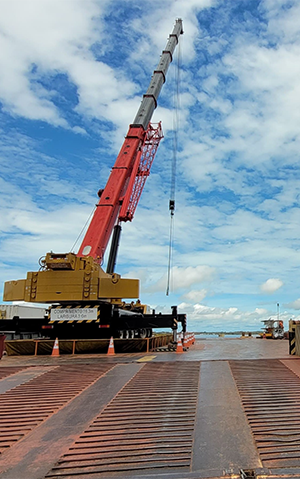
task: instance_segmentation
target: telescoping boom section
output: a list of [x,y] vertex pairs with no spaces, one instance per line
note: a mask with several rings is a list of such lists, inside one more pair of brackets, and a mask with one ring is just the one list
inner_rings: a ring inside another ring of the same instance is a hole
[[[163,51],[157,67],[154,71],[147,91],[143,98],[134,120],[129,129],[104,189],[99,191],[99,200],[92,219],[77,254],[72,252],[59,254],[51,252],[41,259],[39,271],[27,273],[27,279],[6,282],[4,288],[4,301],[24,301],[36,303],[54,303],[57,307],[65,309],[79,309],[83,307],[93,312],[91,319],[99,322],[99,314],[95,314],[95,307],[101,303],[120,307],[124,307],[124,300],[135,300],[125,306],[126,316],[132,311],[136,314],[144,314],[144,308],[139,301],[139,281],[135,279],[124,279],[114,272],[122,222],[131,221],[133,217],[157,150],[160,141],[163,136],[161,124],[150,123],[162,87],[177,44],[180,36],[183,32],[182,21],[178,19]],[[111,248],[106,273],[101,267],[107,246],[112,236]],[[69,318],[75,317],[75,313],[62,315]],[[109,307],[110,316],[115,314]]]

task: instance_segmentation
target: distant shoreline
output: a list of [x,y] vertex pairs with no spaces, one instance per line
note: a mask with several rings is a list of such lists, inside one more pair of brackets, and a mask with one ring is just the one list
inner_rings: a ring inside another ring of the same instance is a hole
[[223,331],[213,332],[208,332],[205,331],[201,332],[194,332],[195,335],[221,335],[219,334],[226,335],[243,335],[241,334],[249,335],[249,332],[251,335],[260,334],[262,333],[262,331],[241,331],[227,332]]

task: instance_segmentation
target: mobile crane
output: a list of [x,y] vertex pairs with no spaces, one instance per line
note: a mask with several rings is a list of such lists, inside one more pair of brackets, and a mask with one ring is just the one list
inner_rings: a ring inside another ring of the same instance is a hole
[[[48,253],[40,261],[40,271],[28,272],[26,279],[5,282],[3,301],[21,301],[50,304],[47,323],[41,326],[50,337],[69,338],[87,338],[113,336],[124,338],[150,336],[153,328],[163,328],[170,327],[175,332],[180,321],[184,332],[186,328],[186,314],[177,314],[177,308],[173,306],[171,314],[151,313],[139,300],[139,279],[124,279],[114,272],[121,229],[121,223],[132,219],[162,136],[161,123],[153,125],[150,122],[176,46],[183,31],[182,20],[178,19],[163,51],[146,93],[143,98],[135,118],[129,129],[105,187],[98,192],[99,198],[93,217],[77,254],[71,252],[62,254]],[[101,267],[107,246],[111,237],[111,247],[106,272]],[[128,303],[124,302],[124,298],[132,301]]]
[[261,338],[272,339],[283,339],[284,337],[284,328],[283,321],[282,321],[278,319],[276,320],[272,318],[270,318],[267,320],[262,321],[264,325],[263,330],[263,332],[259,334]]

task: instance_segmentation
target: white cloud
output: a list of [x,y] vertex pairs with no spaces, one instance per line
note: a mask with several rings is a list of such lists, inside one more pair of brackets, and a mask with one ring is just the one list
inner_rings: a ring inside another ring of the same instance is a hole
[[[213,191],[216,187],[229,189],[248,200],[247,195],[256,195],[256,185],[260,184],[259,196],[268,195],[268,188],[281,163],[281,157],[288,165],[295,165],[298,160],[298,153],[300,146],[300,136],[298,126],[300,119],[300,99],[298,78],[300,73],[298,58],[300,53],[299,34],[299,5],[292,2],[288,9],[281,10],[282,2],[274,3],[261,2],[261,9],[268,18],[269,8],[273,11],[270,22],[266,24],[266,30],[259,35],[256,31],[237,32],[233,35],[226,37],[228,41],[207,32],[203,39],[206,48],[213,42],[219,41],[220,51],[225,50],[221,60],[213,56],[207,64],[196,63],[199,68],[200,79],[196,83],[190,75],[187,88],[197,99],[202,110],[202,115],[192,115],[189,122],[189,134],[184,143],[181,171],[189,182],[200,191]],[[286,180],[282,187],[294,191]],[[255,172],[262,172],[258,182],[254,176]],[[284,34],[280,23],[284,18]],[[275,34],[278,41],[273,47]],[[224,23],[224,33],[229,26]],[[293,31],[289,37],[289,25]]]
[[[210,282],[215,274],[215,269],[209,266],[205,265],[200,265],[195,267],[190,266],[186,267],[178,267],[176,266],[172,268],[170,273],[171,281],[171,291],[181,291],[191,287],[191,286],[196,285],[207,282]],[[147,289],[148,292],[160,291],[164,291],[166,287],[167,281],[167,273],[165,273],[157,282],[149,286]]]
[[295,0],[291,2],[288,0],[263,0],[261,3],[261,8],[267,16],[269,21],[268,26],[269,32],[273,34],[278,39],[283,43],[289,43],[299,41],[299,20],[300,10],[299,3]]
[[[188,328],[192,331],[226,331],[230,332],[235,331],[255,331],[259,332],[263,326],[262,322],[270,317],[276,317],[273,312],[264,308],[256,308],[253,310],[242,310],[236,307],[223,308],[221,307],[211,307],[198,303],[196,304],[183,302],[179,304],[178,308],[179,312],[183,312],[188,314]],[[299,320],[300,316],[292,315],[286,311],[280,312],[280,317],[284,324],[285,329],[288,330],[288,323],[289,319]]]
[[[155,8],[147,12],[147,14],[141,18],[136,19],[131,22],[133,28],[140,32],[147,33],[158,50],[164,44],[167,34],[171,32],[172,24],[176,18],[183,18],[183,23],[184,34],[181,40],[183,53],[185,61],[190,60],[194,57],[195,53],[194,43],[198,40],[199,32],[199,27],[197,17],[197,13],[202,10],[210,7],[217,2],[214,0],[186,0],[183,2],[180,0],[166,0],[159,4],[155,3]],[[145,46],[147,49],[147,43],[137,52],[135,52],[135,58],[145,57]],[[155,30],[153,27],[155,24]]]
[[283,286],[283,282],[279,279],[275,278],[270,278],[264,283],[260,286],[261,291],[268,294],[272,294],[278,290]]
[[298,298],[298,299],[286,305],[289,308],[297,310],[300,310],[300,298]]
[[265,308],[256,308],[254,312],[258,314],[258,315],[265,316],[269,313],[268,312]]
[[207,291],[206,289],[203,289],[199,290],[191,290],[184,294],[182,297],[188,301],[199,302],[203,300],[207,295]]
[[[122,75],[101,61],[97,61],[91,50],[93,43],[101,41],[103,30],[101,18],[107,1],[87,0],[60,1],[56,0],[43,0],[43,2],[14,0],[7,2],[2,0],[0,24],[0,66],[2,73],[0,80],[0,98],[7,112],[27,118],[46,121],[56,126],[68,127],[68,123],[64,116],[64,112],[55,105],[55,96],[61,95],[54,80],[52,84],[52,90],[42,85],[45,77],[54,79],[58,73],[65,74],[77,88],[78,100],[77,111],[84,115],[107,119],[121,125],[120,112],[125,110],[124,99],[134,92],[134,86]],[[85,132],[75,127],[75,132]],[[116,103],[118,112],[114,111]]]
[[[131,56],[122,67],[113,68],[108,64],[97,59],[93,51],[94,46],[103,53],[109,49],[115,48],[113,34],[106,30],[105,17],[114,8],[114,2],[107,0],[76,0],[71,1],[45,0],[39,2],[32,0],[12,0],[8,2],[2,0],[0,24],[0,66],[2,73],[0,80],[0,98],[6,111],[11,114],[35,120],[42,120],[55,126],[70,127],[63,111],[57,104],[56,99],[63,95],[56,83],[56,74],[63,74],[76,87],[77,105],[73,106],[74,110],[84,117],[102,119],[110,121],[124,134],[138,107],[141,96],[136,97],[137,85],[128,79],[131,73],[130,64],[134,59],[147,66],[147,83],[150,81],[149,63],[142,48],[143,42],[138,42],[133,52],[129,49]],[[175,18],[184,16],[186,32],[184,36],[186,47],[185,57],[193,55],[198,25],[196,13],[212,4],[213,0],[190,0],[183,3],[177,0],[168,0],[149,12],[142,20],[132,19],[129,23],[131,29],[146,37],[147,55],[158,63],[160,53],[172,28]],[[193,100],[187,92],[181,94],[182,104],[188,106]],[[74,132],[85,134],[83,129],[75,125]],[[45,78],[51,81],[51,86],[43,84]],[[157,56],[153,56],[153,48],[157,48]]]

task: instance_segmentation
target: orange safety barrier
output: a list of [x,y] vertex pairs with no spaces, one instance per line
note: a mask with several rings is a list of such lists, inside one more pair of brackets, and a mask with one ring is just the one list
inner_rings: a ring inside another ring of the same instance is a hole
[[[115,354],[121,353],[148,352],[156,351],[158,348],[166,346],[173,340],[173,335],[170,333],[156,335],[150,338],[134,338],[126,340],[114,338],[114,344]],[[59,339],[59,355],[84,354],[103,354],[107,355],[109,339],[101,339]],[[53,339],[37,338],[39,339],[6,340],[5,345],[8,356],[19,355],[51,355],[53,348]],[[0,341],[1,344],[1,336]]]
[[185,333],[184,336],[183,342],[183,346],[188,348],[195,343],[195,337],[194,333]]

